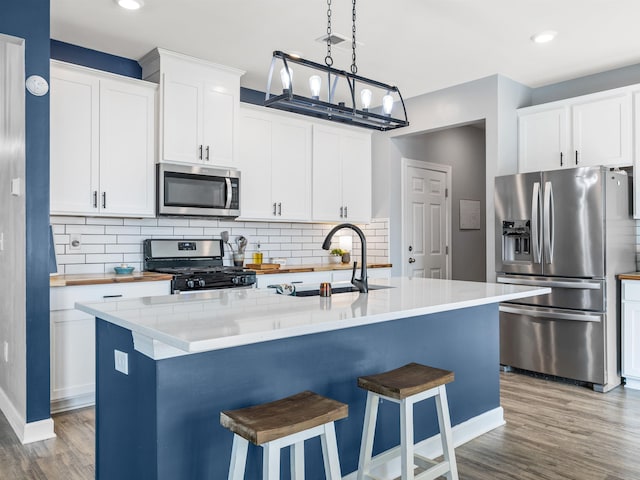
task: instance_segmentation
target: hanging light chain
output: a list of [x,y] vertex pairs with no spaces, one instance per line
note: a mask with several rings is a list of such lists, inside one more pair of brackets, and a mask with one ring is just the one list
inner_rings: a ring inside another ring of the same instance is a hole
[[331,4],[331,0],[327,0],[328,9],[327,10],[327,54],[325,58],[325,64],[330,67],[333,65],[333,61],[331,52],[332,30],[331,19],[332,15]]
[[352,0],[352,60],[351,71],[354,75],[357,74],[356,53],[356,0]]

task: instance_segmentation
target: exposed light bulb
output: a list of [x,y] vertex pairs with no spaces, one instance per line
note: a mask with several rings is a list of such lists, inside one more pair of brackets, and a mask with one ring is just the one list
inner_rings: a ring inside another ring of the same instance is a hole
[[360,93],[360,96],[363,110],[368,111],[369,108],[371,104],[372,96],[372,91],[369,89],[362,89]]
[[382,106],[384,114],[389,115],[391,114],[393,107],[393,105],[394,101],[392,95],[388,94],[387,94],[383,97],[382,102]]
[[116,0],[116,3],[121,7],[128,10],[137,10],[141,8],[144,4],[144,0]]
[[282,85],[284,90],[289,90],[291,85],[293,74],[291,68],[284,67],[280,70],[280,74]]
[[318,100],[319,98],[322,81],[321,77],[318,75],[313,75],[309,77],[309,87],[311,91],[311,94],[313,99]]
[[536,43],[547,43],[551,41],[556,37],[557,33],[558,32],[554,31],[548,30],[550,31],[544,31],[534,35],[531,38],[532,41]]

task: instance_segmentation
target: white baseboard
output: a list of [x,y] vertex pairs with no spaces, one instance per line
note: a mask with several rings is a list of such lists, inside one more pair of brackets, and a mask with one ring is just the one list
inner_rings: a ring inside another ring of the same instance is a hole
[[[479,436],[505,424],[502,407],[498,407],[494,409],[479,415],[453,427],[453,441],[455,448]],[[383,455],[392,457],[396,455],[396,458],[388,463],[383,467],[375,471],[375,475],[380,478],[396,479],[400,474],[400,458],[399,460],[400,447],[398,446],[376,455],[376,458]],[[436,458],[442,454],[442,446],[440,440],[440,433],[420,442],[416,446],[415,453],[431,459]],[[356,480],[357,476],[357,471],[344,476],[342,480]]]
[[19,413],[2,388],[0,388],[0,410],[2,411],[16,435],[22,444],[26,444],[47,439],[56,437],[54,430],[54,421],[50,418],[39,421],[26,423],[24,417]]
[[640,380],[628,378],[628,376],[625,380],[625,388],[630,389],[636,390],[640,389]]
[[95,405],[95,393],[86,393],[88,394],[77,395],[72,397],[54,400],[51,401],[51,414],[54,414],[75,409],[82,408]]

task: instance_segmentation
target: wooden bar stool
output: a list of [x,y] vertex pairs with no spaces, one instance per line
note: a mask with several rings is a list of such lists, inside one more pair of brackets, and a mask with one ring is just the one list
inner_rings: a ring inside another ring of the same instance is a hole
[[[454,372],[411,363],[397,369],[379,374],[358,378],[358,387],[368,390],[358,469],[357,480],[373,479],[371,471],[397,457],[397,452],[385,452],[372,459],[372,453],[379,400],[381,398],[400,404],[400,420],[401,438],[400,442],[401,480],[434,479],[445,474],[448,480],[458,480],[458,475],[453,444],[451,426],[445,385],[454,380]],[[444,458],[442,462],[438,463],[416,454],[414,448],[413,404],[431,397],[435,397]],[[425,470],[415,476],[414,469],[415,465]]]
[[280,449],[291,445],[291,480],[304,480],[304,440],[320,435],[322,448],[326,478],[330,480],[340,480],[341,476],[335,431],[334,422],[348,416],[348,405],[319,395],[310,391],[305,391],[292,396],[268,403],[241,409],[221,412],[220,421],[222,426],[234,432],[233,445],[228,480],[243,480],[245,471],[248,446],[248,441],[263,448],[263,480],[275,480],[280,478]]

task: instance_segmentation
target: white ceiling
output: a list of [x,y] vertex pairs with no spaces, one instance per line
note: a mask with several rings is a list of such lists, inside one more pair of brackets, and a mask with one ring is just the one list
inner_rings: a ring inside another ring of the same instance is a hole
[[[536,87],[640,62],[640,0],[361,0],[357,5],[357,39],[364,44],[357,49],[359,75],[399,86],[405,98],[498,73],[531,87]],[[51,38],[136,60],[156,46],[239,68],[247,72],[242,79],[242,86],[264,91],[273,49],[301,53],[304,58],[323,63],[326,46],[314,41],[326,32],[326,0],[145,0],[145,8],[134,12],[122,10],[111,0],[51,0]],[[333,33],[351,35],[351,1],[333,0]],[[532,34],[549,29],[558,31],[558,36],[552,44],[538,45],[529,41]],[[349,70],[352,52],[334,48],[334,67]]]

